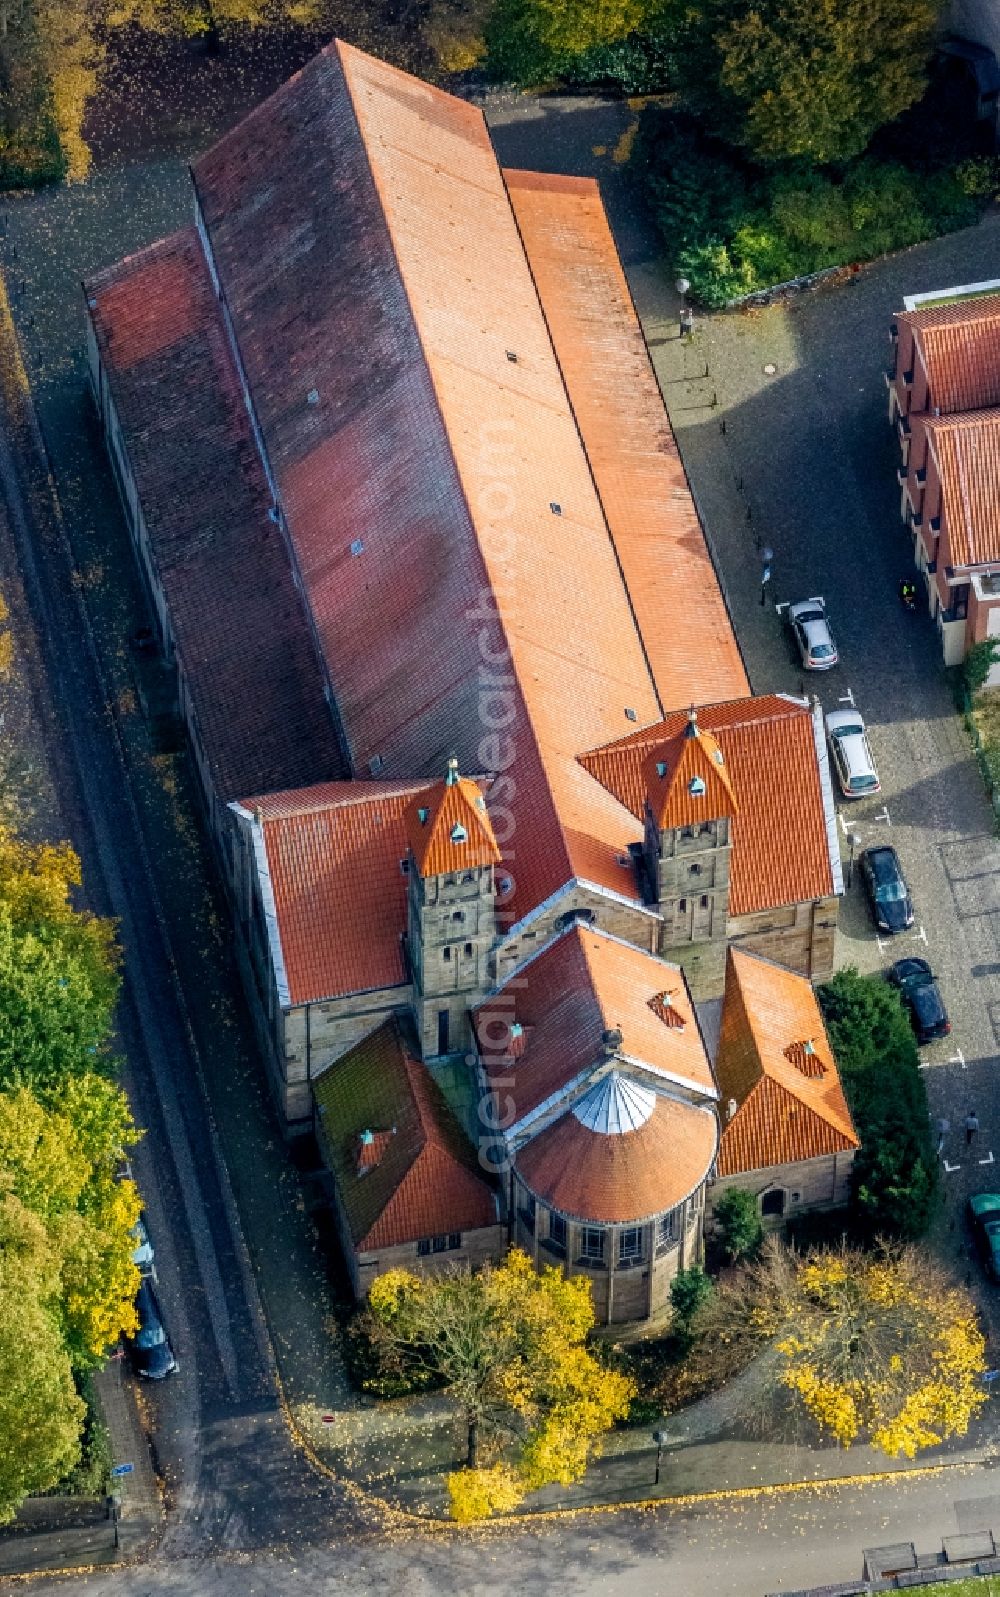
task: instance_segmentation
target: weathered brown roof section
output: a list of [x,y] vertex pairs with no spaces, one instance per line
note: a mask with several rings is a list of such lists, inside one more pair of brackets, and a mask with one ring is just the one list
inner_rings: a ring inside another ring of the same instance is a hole
[[88,307],[143,511],[152,559],[166,596],[173,633],[213,784],[223,801],[263,788],[293,785],[344,773],[318,661],[279,529],[267,518],[270,498],[196,233],[187,228],[96,276],[85,286]]
[[947,535],[950,563],[958,567],[1000,562],[1000,410],[984,410],[934,419],[926,416],[914,420],[914,432],[923,425],[938,463],[941,488],[941,512]]
[[942,414],[979,409],[1000,404],[1000,294],[897,313],[896,321],[910,328],[926,369],[931,398]]
[[[361,1041],[314,1083],[319,1141],[332,1173],[357,1251],[368,1252],[439,1235],[497,1225],[499,1217],[495,1194],[477,1163],[476,1155],[427,1069],[419,1060],[414,1036],[393,1019]],[[358,1171],[358,1138],[365,1130],[380,1133],[381,1159]]]
[[[614,543],[660,698],[666,710],[750,694],[750,688],[736,639],[595,179],[507,170],[504,174],[528,259]],[[691,605],[677,604],[681,595],[698,596]]]
[[[660,716],[660,706],[488,133],[480,111],[341,44],[329,48],[194,166],[198,194],[309,600],[327,661],[355,769],[397,777],[437,775],[453,751],[464,770],[491,770],[485,730],[502,725],[516,764],[516,915],[531,909],[575,875],[634,897],[631,868],[619,859],[640,828],[577,764],[577,752]],[[480,670],[499,679],[489,705]]]
[[409,982],[401,943],[407,924],[407,878],[401,864],[407,860],[406,810],[414,795],[424,792],[426,784],[358,780],[245,799],[242,806],[260,817],[291,1005],[402,985]]
[[[774,963],[730,947],[728,955],[719,1047],[716,1064],[723,1128],[717,1167],[721,1177],[858,1148],[859,1144],[814,991],[808,980]],[[800,1046],[808,1041],[813,1045],[808,1072],[795,1061]],[[738,1105],[735,1115],[727,1115],[730,1099]]]
[[[773,695],[698,708],[698,725],[714,736],[723,752],[737,810],[732,822],[730,911],[737,916],[760,909],[825,897],[838,890],[835,886],[812,710],[801,702]],[[644,812],[647,760],[659,745],[682,732],[688,717],[678,713],[661,722],[580,757],[582,764],[638,817]]]
[[[655,1072],[687,1082],[710,1098],[716,1096],[714,1079],[682,972],[652,955],[596,929],[575,924],[523,965],[476,1011],[475,1022],[486,1075],[500,1077],[516,1108],[518,1119],[605,1062],[603,1033],[617,1029],[623,1034],[618,1054],[643,1061]],[[665,988],[684,1026],[663,1019],[651,1000],[661,998]],[[519,1024],[528,1035],[527,1046],[510,1047],[510,1026]]]
[[518,1150],[514,1159],[517,1171],[537,1198],[572,1218],[599,1223],[634,1223],[671,1210],[705,1180],[717,1150],[718,1124],[713,1110],[660,1096],[649,1120],[637,1130],[616,1134],[595,1133],[583,1125],[569,1111]]

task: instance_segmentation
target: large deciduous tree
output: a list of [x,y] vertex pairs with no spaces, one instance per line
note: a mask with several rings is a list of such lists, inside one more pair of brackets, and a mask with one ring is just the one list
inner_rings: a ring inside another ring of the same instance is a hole
[[13,1195],[0,1195],[0,1523],[10,1519],[25,1495],[54,1486],[77,1462],[84,1406],[75,1389],[70,1360],[63,1342],[60,1320],[58,1267],[44,1224]]
[[70,1076],[109,1066],[107,1040],[119,984],[118,961],[112,924],[73,907],[71,892],[80,883],[80,863],[70,847],[28,844],[0,825],[0,1089],[22,1084],[45,1091]]
[[933,45],[940,0],[754,0],[699,0],[689,12],[688,86],[693,97],[725,135],[747,145],[760,160],[802,159],[815,164],[843,163],[863,151],[877,130],[916,102],[926,87],[926,69]]
[[770,1338],[775,1357],[770,1366],[775,1383],[794,1395],[820,1431],[831,1435],[845,1448],[862,1438],[889,1455],[910,1457],[955,1435],[964,1435],[987,1399],[981,1378],[985,1369],[985,1344],[969,1294],[954,1284],[929,1257],[908,1246],[868,1253],[857,1250],[816,1251],[801,1259],[771,1242],[758,1265],[745,1267],[742,1283],[729,1296],[724,1285],[714,1304],[719,1324],[746,1316],[755,1331]]
[[[467,1468],[448,1477],[453,1516],[463,1522],[513,1507],[528,1492],[555,1480],[567,1485],[584,1474],[592,1441],[626,1413],[636,1389],[631,1379],[602,1365],[585,1344],[594,1321],[590,1283],[582,1277],[566,1279],[560,1270],[548,1267],[538,1274],[525,1254],[515,1249],[502,1265],[473,1275],[457,1271],[419,1278],[399,1269],[379,1277],[370,1289],[370,1306],[383,1346],[403,1363],[427,1371],[443,1384],[459,1405],[467,1429]],[[504,1440],[513,1451],[513,1463],[500,1458]]]

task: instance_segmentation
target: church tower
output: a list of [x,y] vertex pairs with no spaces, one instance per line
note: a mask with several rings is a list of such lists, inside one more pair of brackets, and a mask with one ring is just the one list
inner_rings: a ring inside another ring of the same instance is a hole
[[415,797],[405,814],[409,846],[408,945],[416,1018],[424,1060],[467,1050],[471,1043],[469,1011],[483,999],[490,985],[490,953],[496,934],[494,869],[501,858],[480,785],[459,775],[457,760],[450,759],[444,780]]
[[663,957],[680,964],[696,999],[720,996],[724,987],[733,819],[737,808],[723,752],[713,736],[700,728],[693,708],[683,729],[654,748],[644,765],[645,811],[644,856],[648,881],[662,917],[659,951]]

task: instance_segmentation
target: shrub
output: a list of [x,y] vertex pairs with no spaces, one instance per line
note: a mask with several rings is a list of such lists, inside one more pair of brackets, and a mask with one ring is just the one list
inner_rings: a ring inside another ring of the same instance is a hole
[[986,685],[993,665],[997,662],[1000,639],[987,638],[971,646],[961,667],[963,684],[970,698],[974,698]]
[[733,1188],[723,1194],[714,1207],[714,1216],[719,1228],[722,1245],[732,1262],[755,1253],[763,1238],[763,1231],[756,1196],[745,1189]]
[[954,177],[963,194],[973,199],[988,202],[994,200],[1000,192],[1000,155],[979,155],[970,157],[958,164],[954,172]]
[[675,1317],[683,1329],[689,1329],[698,1311],[712,1295],[713,1287],[711,1280],[698,1265],[679,1271],[671,1284],[670,1291],[671,1301]]
[[566,83],[575,86],[610,86],[625,96],[638,96],[661,92],[672,84],[676,73],[675,53],[670,41],[661,35],[634,34],[624,39],[595,46],[562,65],[561,76]]

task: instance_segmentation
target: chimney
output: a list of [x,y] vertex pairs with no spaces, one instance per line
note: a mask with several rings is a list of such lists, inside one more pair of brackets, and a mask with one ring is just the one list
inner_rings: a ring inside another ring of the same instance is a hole
[[734,1117],[738,1109],[738,1103],[734,1098],[730,1098],[727,1105],[726,1114],[727,1124]]
[[614,1057],[623,1044],[623,1035],[620,1028],[610,1028],[604,1030],[602,1034],[602,1043],[604,1051],[606,1057],[610,1058]]

